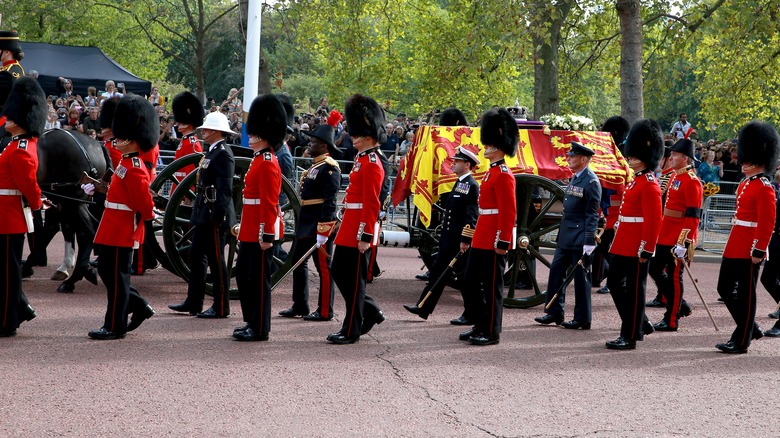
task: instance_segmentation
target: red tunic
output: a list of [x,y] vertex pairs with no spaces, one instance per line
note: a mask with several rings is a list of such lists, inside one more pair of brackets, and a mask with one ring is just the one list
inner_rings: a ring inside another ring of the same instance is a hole
[[482,180],[479,193],[478,203],[480,211],[471,244],[473,248],[493,250],[497,248],[506,250],[514,248],[514,231],[517,215],[517,210],[515,192],[515,178],[502,159],[492,163]]
[[660,230],[662,216],[661,189],[655,177],[651,171],[644,170],[635,174],[633,180],[627,185],[619,211],[619,216],[614,239],[610,249],[610,253],[628,257],[637,257],[649,259],[654,252]]
[[[762,173],[743,180],[738,187],[737,191],[736,210],[734,218],[734,225],[727,241],[723,256],[727,258],[746,259],[753,257],[764,258],[772,235],[776,217],[776,200],[774,190],[769,181]],[[776,253],[773,257],[779,257]]]
[[[189,134],[184,137],[181,142],[175,153],[175,160],[191,154],[202,152],[203,150],[201,142],[195,134]],[[194,164],[193,164],[183,167],[173,174],[178,181],[180,181],[196,168]]]
[[[681,170],[682,174],[676,172],[669,180],[661,229],[657,243],[661,245],[672,246],[676,244],[683,229],[688,229],[686,241],[690,242],[697,240],[697,233],[700,220],[697,216],[701,210],[703,198],[703,187],[693,168],[688,167]],[[683,217],[673,217],[681,213]]]
[[[283,229],[280,218],[278,204],[281,188],[281,171],[276,156],[270,148],[266,148],[255,153],[244,179],[243,199],[244,199],[239,235],[238,240],[244,242],[272,242],[283,237]],[[260,237],[262,233],[262,241]]]
[[349,185],[344,200],[344,215],[335,240],[335,244],[347,247],[357,248],[359,241],[371,243],[375,238],[375,227],[377,223],[381,206],[379,198],[384,178],[384,170],[375,148],[358,153],[355,159],[355,163],[350,173]]
[[156,175],[156,167],[159,160],[159,145],[155,145],[153,148],[145,152],[140,152],[139,156],[144,163],[144,167],[147,171],[151,180],[149,181],[153,180]]
[[116,148],[116,141],[114,138],[104,141],[104,147],[108,150],[112,163],[112,170],[118,166],[121,161],[122,157],[122,152]]
[[26,135],[12,137],[12,140],[0,155],[0,188],[3,192],[0,196],[0,234],[22,234],[28,232],[27,222],[23,214],[22,194],[33,211],[42,208],[41,192],[36,179],[36,174],[38,166],[37,145],[37,138]]
[[[125,154],[116,168],[106,195],[106,207],[98,228],[94,242],[98,244],[119,247],[132,247],[136,248],[144,241],[144,229],[143,222],[154,218],[152,197],[149,190],[150,178],[147,170],[136,153]],[[136,214],[140,214],[140,221]]]

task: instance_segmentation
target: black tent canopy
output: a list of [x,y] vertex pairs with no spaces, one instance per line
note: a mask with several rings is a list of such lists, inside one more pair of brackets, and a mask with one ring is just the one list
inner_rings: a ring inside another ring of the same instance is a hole
[[94,86],[98,91],[98,95],[105,90],[105,81],[112,80],[116,83],[124,83],[126,91],[144,96],[151,93],[151,82],[139,78],[131,73],[96,47],[86,47],[59,45],[35,42],[22,42],[22,49],[25,54],[24,58],[20,63],[28,74],[30,70],[36,70],[39,74],[38,80],[47,95],[58,95],[56,80],[60,77],[71,79],[74,86],[74,93],[86,98],[88,86]]

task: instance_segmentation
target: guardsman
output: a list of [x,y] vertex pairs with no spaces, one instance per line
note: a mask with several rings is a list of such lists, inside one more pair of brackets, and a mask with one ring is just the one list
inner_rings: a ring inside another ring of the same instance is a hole
[[[598,215],[601,192],[601,187],[597,176],[589,167],[590,160],[594,154],[593,150],[577,142],[572,142],[570,150],[567,154],[567,162],[573,175],[566,189],[563,204],[563,215],[557,238],[556,250],[550,269],[545,310],[545,315],[534,319],[541,324],[562,324],[564,328],[590,330],[592,315],[590,288],[590,277],[585,270],[585,264],[579,267],[578,263],[585,255],[590,256],[596,248],[595,234],[598,223]],[[568,269],[574,269],[575,295],[575,303],[573,320],[564,322],[564,304],[565,290],[562,286]]]
[[694,143],[688,139],[682,139],[672,146],[670,160],[674,173],[669,180],[664,204],[662,225],[655,254],[649,264],[649,275],[655,282],[666,303],[666,311],[662,320],[653,326],[656,331],[677,331],[679,317],[691,315],[690,306],[682,307],[683,299],[683,274],[685,266],[683,259],[688,252],[692,253],[696,242],[703,198],[703,187],[692,165],[694,158]]
[[41,192],[36,179],[36,173],[38,166],[37,141],[44,129],[48,109],[44,92],[34,79],[25,77],[17,80],[7,97],[2,113],[5,130],[12,135],[11,141],[0,155],[0,285],[0,333],[0,337],[14,336],[18,327],[22,322],[30,320],[36,316],[22,290],[22,278],[21,263],[25,234],[32,231],[32,211],[42,209]]
[[[190,275],[187,300],[179,304],[169,305],[170,309],[180,312],[187,312],[200,318],[226,318],[230,315],[229,298],[229,280],[225,257],[225,247],[227,243],[227,231],[237,222],[233,202],[233,179],[235,167],[233,152],[225,143],[226,135],[235,133],[231,130],[226,116],[220,112],[211,112],[204,120],[203,125],[199,126],[203,139],[210,145],[197,170],[196,195],[190,222],[194,225],[190,250]],[[213,278],[213,304],[208,310],[202,311],[205,294],[207,265]]]
[[[205,113],[202,103],[195,95],[188,91],[183,91],[175,96],[172,102],[172,110],[176,126],[183,137],[178,147],[175,152],[175,160],[194,153],[201,153],[203,150],[201,142],[196,135],[195,128],[203,124]],[[196,168],[194,164],[183,167],[173,174],[176,180],[180,181]],[[175,189],[175,185],[171,190],[171,192]]]
[[502,326],[503,278],[508,250],[513,249],[517,209],[515,193],[515,178],[505,163],[505,156],[514,156],[519,142],[519,131],[514,117],[504,109],[492,109],[483,114],[481,125],[480,139],[484,147],[484,156],[491,163],[482,180],[479,196],[479,217],[470,242],[461,242],[461,251],[470,250],[464,275],[469,303],[464,303],[467,313],[476,315],[476,320],[473,328],[460,334],[459,339],[466,340],[475,345],[489,345],[498,343]]
[[[661,187],[662,199],[662,205],[665,205],[668,189],[675,173],[670,159],[671,155],[671,147],[674,143],[670,140],[666,140],[664,144],[664,152],[660,167],[660,171],[658,175],[658,181]],[[647,301],[646,307],[654,307],[665,308],[667,305],[666,299],[660,288],[653,300]],[[687,303],[683,302],[686,307]],[[650,277],[654,277],[651,273]]]
[[[19,34],[15,31],[0,31],[0,61],[2,64],[0,67],[0,114],[2,114],[6,100],[10,94],[12,88],[15,81],[25,76],[24,70],[18,62],[24,58],[24,53],[21,46]],[[0,127],[4,121],[0,119]]]
[[[153,219],[153,202],[149,188],[150,182],[149,174],[140,157],[142,152],[151,150],[156,144],[159,126],[154,108],[146,99],[136,95],[129,95],[121,98],[117,106],[112,130],[117,139],[116,146],[123,154],[122,159],[117,166],[106,196],[105,210],[96,234],[95,243],[101,245],[98,272],[107,290],[107,308],[103,325],[100,329],[89,331],[88,336],[93,339],[106,340],[122,338],[156,313],[130,283],[133,250],[143,244],[144,234],[143,222]],[[129,324],[126,317],[132,314]]]
[[[780,254],[780,223],[777,219],[780,214],[777,214],[777,209],[780,209],[780,192],[778,185],[780,175],[780,171],[776,171],[773,185],[775,189],[776,201],[776,218],[774,228],[768,249],[768,252],[774,256],[767,259],[760,278],[762,284],[770,294],[776,303],[780,303],[780,257],[774,255]],[[764,335],[771,337],[780,337],[780,320],[778,320],[771,329],[764,332]],[[768,317],[777,319],[780,312],[776,306],[774,312]]]
[[634,174],[634,178],[626,187],[620,207],[615,237],[610,249],[610,269],[607,284],[622,321],[620,335],[617,339],[606,343],[607,348],[621,350],[636,349],[636,341],[642,341],[644,334],[649,334],[653,329],[645,314],[645,300],[648,260],[652,257],[660,229],[662,213],[661,190],[654,172],[663,154],[664,144],[660,127],[657,122],[644,118],[633,125],[627,137],[624,153]]
[[[469,242],[477,222],[478,212],[479,186],[470,172],[479,165],[478,152],[467,147],[461,146],[452,158],[452,163],[451,167],[457,179],[446,201],[437,255],[431,268],[431,274],[426,286],[414,307],[404,304],[404,309],[426,320],[437,304],[447,283],[446,281],[437,282],[451,262],[460,251],[460,242]],[[466,313],[464,308],[464,314],[453,320],[455,325],[461,325],[472,324],[477,320],[477,316]],[[464,252],[453,267],[453,272],[462,272],[465,266],[468,255]],[[466,289],[460,288],[466,302]]]
[[304,261],[293,273],[293,304],[291,308],[278,312],[283,317],[303,316],[306,321],[330,321],[333,317],[333,310],[335,283],[330,272],[329,258],[333,251],[333,242],[336,236],[332,232],[336,223],[337,197],[341,182],[341,175],[338,163],[330,155],[331,151],[340,154],[334,143],[335,130],[342,116],[338,111],[332,110],[325,124],[305,133],[311,139],[308,148],[310,156],[314,157],[312,166],[302,173],[300,183],[301,206],[297,223],[295,248],[292,260],[297,263],[313,245],[317,245],[321,248],[313,254],[314,262],[320,281],[318,306],[316,311],[309,313],[309,278],[308,261]]
[[737,198],[733,226],[725,247],[720,268],[717,289],[737,326],[728,342],[716,344],[716,347],[724,353],[733,354],[746,353],[752,340],[761,337],[762,333],[755,322],[756,306],[756,286],[761,263],[767,256],[767,250],[775,224],[776,214],[776,197],[768,175],[772,175],[777,167],[780,144],[777,131],[771,125],[758,121],[751,121],[740,129],[737,145],[738,158],[744,178],[740,183],[736,192]]
[[239,341],[267,341],[269,337],[271,317],[271,272],[274,243],[282,238],[284,229],[279,208],[279,198],[281,191],[282,173],[274,150],[283,146],[287,133],[286,111],[281,99],[274,94],[265,94],[255,98],[251,105],[246,126],[250,146],[255,153],[244,179],[242,220],[238,235],[239,247],[235,271],[245,325],[234,330],[233,337]]
[[346,303],[346,312],[341,330],[326,337],[328,341],[335,344],[351,344],[357,342],[361,335],[368,333],[376,324],[380,324],[385,320],[385,316],[373,299],[366,294],[366,282],[372,244],[379,238],[377,221],[381,207],[380,194],[385,175],[377,150],[380,144],[386,141],[385,117],[383,111],[374,99],[356,93],[345,102],[345,116],[348,126],[348,131],[357,152],[342,207],[344,211],[342,222],[337,233],[331,268],[331,273]]

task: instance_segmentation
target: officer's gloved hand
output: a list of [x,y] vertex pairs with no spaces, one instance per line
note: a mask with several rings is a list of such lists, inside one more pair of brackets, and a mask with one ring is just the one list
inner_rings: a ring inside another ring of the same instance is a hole
[[679,259],[681,259],[685,257],[687,250],[685,246],[677,244],[673,250],[674,255]]
[[86,183],[88,184],[81,184],[82,189],[87,195],[92,196],[93,196],[95,192],[95,188],[94,184],[90,183]]
[[319,234],[318,233],[316,237],[317,247],[320,247],[325,244],[328,240],[328,236],[324,236]]
[[584,245],[583,248],[583,253],[586,255],[591,255],[595,249],[597,247],[594,245]]
[[382,210],[380,210],[379,215],[379,219],[380,221],[385,220],[386,216],[386,211]]

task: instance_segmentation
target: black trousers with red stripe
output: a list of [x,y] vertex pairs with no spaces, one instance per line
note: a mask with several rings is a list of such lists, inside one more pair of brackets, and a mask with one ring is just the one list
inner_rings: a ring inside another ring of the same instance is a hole
[[591,283],[592,287],[598,287],[607,277],[609,273],[609,258],[610,256],[609,249],[614,238],[615,232],[614,228],[611,228],[604,231],[597,246],[592,255],[591,274]]
[[25,234],[1,234],[0,239],[0,331],[9,332],[16,330],[22,321],[21,308],[23,304],[22,294],[21,260],[24,244]]
[[366,281],[371,253],[371,249],[361,254],[357,248],[335,245],[331,267],[331,272],[338,288],[345,301],[346,312],[340,333],[350,339],[355,339],[360,337],[364,319],[374,319],[380,314],[380,309],[376,303],[371,297],[366,295]]
[[[328,254],[332,254],[335,234],[330,237],[327,243],[318,249],[311,255],[320,279],[318,306],[317,310],[321,316],[328,318],[333,314],[335,282],[331,273]],[[309,276],[308,261],[304,261],[293,273],[293,309],[301,313],[309,313]],[[298,238],[292,258],[294,264],[316,243],[316,237],[306,237]]]
[[271,309],[271,266],[273,262],[274,247],[262,251],[259,242],[240,242],[235,266],[236,278],[244,321],[258,334],[266,334],[270,333]]
[[[752,263],[752,259],[740,259],[723,257],[720,268],[717,287],[717,291],[722,298],[736,324],[730,340],[734,342],[737,347],[747,349],[751,342],[755,331],[760,330],[755,322],[756,308],[756,287],[761,263],[756,264]],[[733,293],[736,289],[736,299]]]
[[98,273],[107,290],[108,303],[103,326],[106,330],[119,334],[125,334],[127,330],[127,316],[146,307],[148,303],[130,283],[133,248],[100,245],[100,262],[98,266]]
[[770,294],[776,303],[780,303],[780,233],[776,232],[772,236],[769,246],[768,251],[771,257],[766,261],[760,278],[761,283]]
[[644,336],[643,324],[649,320],[645,314],[646,284],[649,262],[641,263],[638,257],[629,257],[610,254],[610,272],[606,282],[622,322],[620,336],[628,341],[642,341]]
[[503,294],[504,285],[503,275],[506,265],[506,255],[499,255],[493,250],[471,248],[469,253],[464,276],[466,280],[464,297],[469,296],[468,302],[464,303],[465,307],[465,314],[476,315],[476,323],[475,327],[478,332],[490,335],[500,334],[502,330]]
[[649,274],[656,284],[659,293],[664,297],[666,304],[666,311],[663,318],[668,325],[673,328],[677,328],[681,304],[683,301],[683,294],[684,290],[683,281],[683,277],[685,262],[676,258],[672,251],[674,247],[672,246],[658,244],[653,257],[649,262]]
[[218,316],[226,316],[230,314],[229,297],[229,280],[225,258],[226,232],[217,224],[212,222],[208,224],[198,224],[193,227],[190,251],[190,275],[187,298],[185,302],[189,308],[201,308],[204,302],[207,275],[206,271],[207,265],[212,276],[213,286],[213,302],[212,307]]
[[[445,248],[439,247],[437,255],[430,269],[430,278],[417,303],[418,306],[428,313],[432,314],[447,284],[449,279],[444,279],[435,287],[436,283],[447,268],[449,264],[460,251],[460,247],[449,247]],[[460,256],[457,262],[453,267],[453,271],[460,272],[464,270],[469,255],[465,254]],[[464,312],[463,316],[467,319],[472,321],[476,321],[476,315],[472,315]],[[464,289],[460,291],[464,299],[464,304],[466,301]],[[460,280],[460,284],[464,283]]]

